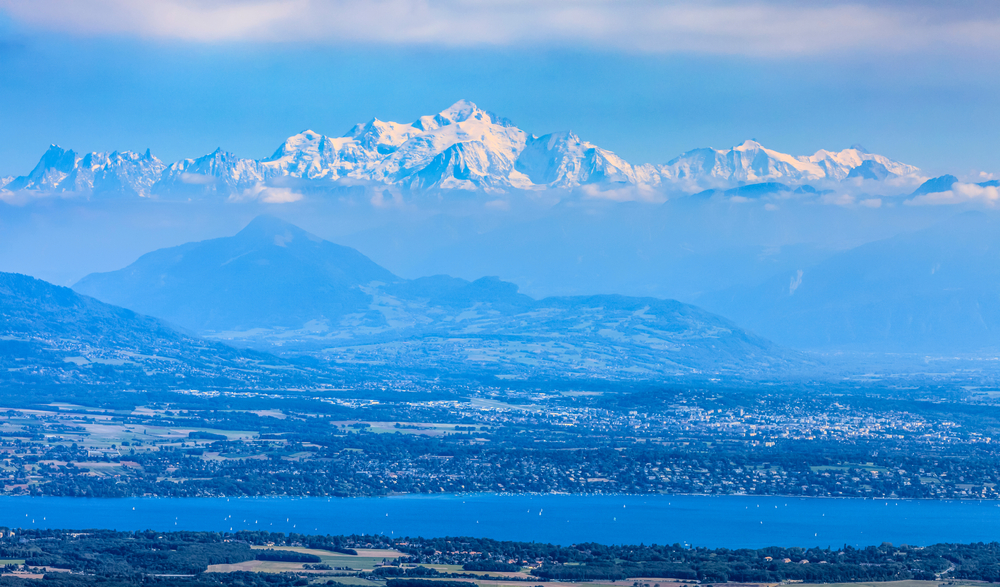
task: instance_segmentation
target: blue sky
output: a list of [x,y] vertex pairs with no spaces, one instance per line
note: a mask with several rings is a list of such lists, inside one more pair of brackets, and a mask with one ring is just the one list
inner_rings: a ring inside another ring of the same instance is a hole
[[286,136],[307,128],[335,136],[372,117],[407,122],[465,97],[537,134],[567,129],[634,162],[665,162],[685,150],[702,146],[729,147],[751,137],[774,149],[799,155],[856,144],[936,173],[999,172],[1000,18],[991,4],[761,2],[757,3],[572,0],[442,0],[201,0],[0,0],[0,176],[27,173],[50,142],[81,151],[149,148],[167,163],[222,147],[248,157],[268,156]]

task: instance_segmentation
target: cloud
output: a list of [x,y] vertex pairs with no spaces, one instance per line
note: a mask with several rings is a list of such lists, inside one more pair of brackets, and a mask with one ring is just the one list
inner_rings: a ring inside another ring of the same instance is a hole
[[803,272],[802,270],[797,270],[796,275],[790,279],[789,290],[789,296],[794,295],[795,291],[798,289],[802,282]]
[[832,193],[822,195],[819,200],[821,203],[829,205],[848,206],[855,204],[855,197],[849,194],[836,194]]
[[82,35],[120,35],[201,42],[229,41],[367,43],[399,45],[486,46],[560,45],[598,47],[657,53],[690,52],[718,54],[784,55],[825,54],[846,51],[918,52],[953,47],[987,50],[1000,48],[1000,14],[986,5],[964,10],[930,3],[859,2],[845,3],[773,0],[755,2],[627,0],[0,0],[0,7],[14,19],[32,26]]
[[371,204],[376,208],[400,208],[404,206],[404,201],[401,194],[395,190],[384,189],[382,190],[376,190],[375,194],[370,199]]
[[659,203],[666,201],[666,197],[660,192],[653,188],[646,186],[625,185],[620,187],[614,187],[596,184],[588,184],[579,187],[580,192],[587,198],[597,200],[603,200],[621,202],[629,202],[634,201],[638,202]]
[[868,199],[863,199],[858,203],[862,206],[872,208],[880,208],[882,205],[882,200],[879,198],[870,198]]
[[302,199],[304,195],[289,188],[281,187],[272,187],[258,184],[253,187],[245,190],[239,194],[235,194],[229,197],[229,201],[238,202],[259,201],[265,203],[273,203],[278,204],[295,202]]
[[184,172],[180,174],[180,180],[182,183],[194,185],[206,185],[214,183],[217,181],[215,177],[208,175]]
[[982,186],[975,184],[955,183],[949,191],[931,193],[918,196],[906,201],[906,205],[954,205],[968,203],[981,203],[990,206],[996,205],[1000,199],[1000,189],[994,186]]

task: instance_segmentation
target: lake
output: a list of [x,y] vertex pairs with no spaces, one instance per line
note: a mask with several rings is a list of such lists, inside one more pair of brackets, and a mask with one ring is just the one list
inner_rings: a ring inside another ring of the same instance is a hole
[[507,540],[552,542],[564,545],[587,541],[621,544],[651,543],[722,547],[878,545],[884,542],[924,545],[939,542],[971,542],[1000,540],[1000,503],[982,501],[880,500],[729,496],[525,495],[472,494],[468,495],[414,495],[378,498],[142,498],[100,499],[0,496],[0,526],[79,529],[83,528],[234,531],[246,529],[323,534],[379,533],[394,536],[476,536]]

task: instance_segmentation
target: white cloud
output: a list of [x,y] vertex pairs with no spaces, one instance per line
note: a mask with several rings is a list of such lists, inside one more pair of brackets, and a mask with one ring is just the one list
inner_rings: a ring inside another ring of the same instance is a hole
[[289,188],[281,187],[272,187],[258,184],[253,187],[244,190],[241,194],[230,196],[229,200],[235,202],[259,201],[265,203],[273,203],[278,204],[295,202],[302,199],[304,195]]
[[803,274],[803,270],[797,270],[796,275],[790,279],[789,292],[789,296],[794,295],[795,292],[802,283]]
[[497,199],[486,202],[484,206],[488,209],[500,211],[510,211],[510,205],[508,201],[503,199]]
[[1000,48],[1000,18],[971,10],[948,12],[931,4],[787,2],[773,0],[760,2],[624,0],[0,0],[0,8],[17,20],[38,27],[84,35],[122,35],[203,42],[237,41],[408,44],[463,46],[581,45],[649,52],[694,52],[723,54],[788,55],[832,53],[845,50],[903,52],[966,46],[980,50]]
[[820,202],[824,204],[843,206],[849,206],[855,204],[855,197],[846,193],[844,194],[825,194],[820,197]]
[[370,199],[371,204],[377,208],[400,208],[404,206],[404,201],[401,194],[397,191],[393,190],[386,189],[382,190],[376,190],[375,194]]
[[205,185],[215,183],[216,179],[215,177],[208,175],[184,172],[180,174],[180,179],[182,183],[196,185]]
[[604,200],[622,202],[633,201],[659,203],[666,201],[666,197],[660,192],[653,188],[646,186],[633,186],[611,187],[594,184],[588,184],[579,187],[580,191],[588,198],[598,200]]
[[955,183],[951,190],[926,194],[918,196],[906,201],[906,205],[952,205],[968,203],[981,203],[993,207],[1000,199],[1000,189],[993,186],[980,186],[976,184]]
[[872,208],[880,208],[882,205],[882,200],[879,198],[870,198],[859,201],[861,202],[858,203],[862,206]]

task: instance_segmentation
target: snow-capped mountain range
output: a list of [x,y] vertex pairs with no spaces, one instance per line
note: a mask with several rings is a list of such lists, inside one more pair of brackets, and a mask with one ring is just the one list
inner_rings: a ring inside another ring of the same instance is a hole
[[751,140],[728,150],[705,148],[688,151],[664,165],[646,164],[634,165],[568,131],[535,137],[464,99],[433,116],[424,116],[409,124],[375,120],[357,125],[339,139],[307,130],[288,138],[271,157],[259,160],[242,158],[220,149],[202,157],[165,164],[150,153],[121,152],[80,154],[52,145],[29,175],[13,178],[0,178],[0,191],[41,194],[62,193],[156,197],[216,195],[233,198],[259,193],[264,187],[306,184],[316,188],[363,184],[390,186],[416,191],[445,190],[507,191],[579,188],[592,185],[599,189],[627,186],[685,192],[777,181],[793,185],[808,182],[841,182],[847,180],[923,179],[918,168],[854,147],[837,152],[821,150],[810,156],[793,156],[770,150]]

